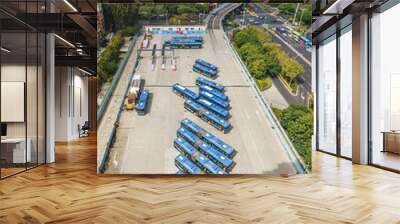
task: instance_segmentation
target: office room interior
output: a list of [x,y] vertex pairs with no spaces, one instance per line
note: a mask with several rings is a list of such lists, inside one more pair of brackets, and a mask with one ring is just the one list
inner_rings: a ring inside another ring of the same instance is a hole
[[[400,102],[397,98],[400,94],[400,69],[396,56],[400,49],[400,45],[396,42],[400,37],[400,33],[394,28],[400,19],[400,5],[394,1],[381,1],[373,4],[367,3],[354,3],[342,6],[339,2],[328,8],[326,14],[338,11],[342,12],[339,17],[331,16],[322,16],[313,23],[314,35],[313,34],[314,46],[313,56],[315,62],[313,67],[316,93],[316,108],[315,119],[316,123],[315,140],[317,150],[347,159],[359,164],[367,164],[396,172],[400,172]],[[320,4],[321,8],[327,7]]]
[[[50,16],[49,11],[58,16],[61,11],[74,12],[73,8],[61,2],[39,1],[2,1],[0,15],[1,21],[0,34],[1,54],[0,58],[1,76],[1,116],[0,175],[2,179],[38,166],[55,161],[55,144],[65,144],[96,132],[96,106],[95,102],[96,90],[95,56],[91,57],[90,54],[95,54],[96,42],[86,43],[90,38],[79,24],[73,22],[71,26],[64,29],[63,25],[74,20],[60,20],[50,26],[44,23],[50,18],[45,16],[38,19],[39,14]],[[82,10],[94,12],[88,3],[84,3]],[[78,15],[74,15],[79,19],[86,19]]]
[[[267,98],[280,89],[274,79],[270,89],[260,92],[269,100],[296,98],[301,103],[307,98],[313,128],[307,125],[301,126],[311,132],[309,170],[305,173],[280,172],[257,175],[253,174],[215,175],[176,175],[177,167],[172,163],[169,175],[117,175],[119,159],[135,169],[135,160],[143,167],[149,167],[149,163],[134,156],[134,150],[129,151],[131,160],[122,160],[120,141],[109,141],[112,129],[118,137],[129,129],[141,134],[135,126],[138,122],[146,128],[144,121],[161,110],[174,113],[155,100],[166,97],[178,102],[182,113],[184,100],[171,93],[171,86],[152,85],[152,81],[166,81],[176,75],[172,63],[166,63],[165,72],[161,70],[161,56],[157,59],[157,74],[151,74],[151,50],[143,54],[147,64],[140,69],[147,69],[140,77],[149,79],[143,84],[151,91],[166,93],[154,95],[146,115],[136,116],[135,105],[133,111],[126,111],[124,93],[130,86],[127,77],[131,77],[137,54],[132,46],[130,57],[125,57],[133,37],[123,37],[124,42],[117,51],[120,60],[126,59],[126,69],[119,68],[122,78],[115,81],[116,87],[109,95],[108,107],[100,107],[110,85],[99,89],[98,61],[107,45],[99,49],[97,29],[105,29],[111,33],[100,37],[111,40],[118,31],[118,26],[108,26],[98,3],[122,5],[130,0],[0,0],[0,112],[1,133],[0,156],[0,223],[393,223],[400,224],[400,100],[400,64],[398,60],[400,33],[398,26],[400,19],[400,4],[398,0],[318,0],[291,2],[276,0],[265,2],[223,2],[203,3],[216,10],[193,18],[197,22],[203,20],[205,47],[217,49],[201,55],[210,61],[232,56],[229,29],[223,28],[237,22],[239,30],[247,31],[252,29],[265,31],[295,60],[308,64],[302,57],[310,54],[310,80],[300,76],[298,95]],[[310,4],[311,11],[310,26],[304,33],[313,42],[308,48],[291,28],[301,25],[300,18],[307,13],[304,3]],[[244,78],[241,86],[227,86],[229,97],[240,98],[245,103],[256,101],[255,97],[241,98],[240,90],[260,87]],[[223,139],[225,135],[193,114],[185,112],[192,119]],[[189,50],[179,49],[185,57],[177,58],[177,69],[183,71],[183,60],[192,60],[196,55]],[[224,60],[222,64],[232,61],[232,66],[223,66],[224,70],[236,69],[238,59]],[[116,118],[119,110],[126,122],[105,122]],[[168,150],[174,153],[179,152],[172,145],[173,138],[168,138]],[[152,32],[151,44],[164,38]],[[219,79],[229,84],[229,78],[241,77],[239,73]],[[105,146],[113,146],[110,155],[104,156]],[[265,119],[266,111],[257,107],[258,115]],[[180,82],[188,81],[194,74],[190,71]],[[123,7],[116,7],[121,19],[125,11]],[[242,133],[266,134],[256,129]],[[152,137],[153,145],[160,146],[162,142]],[[286,105],[267,101],[272,106],[278,107]],[[147,148],[141,148],[142,155],[149,155]],[[239,104],[233,104],[237,113],[241,112]],[[238,71],[249,69],[244,62]],[[168,15],[160,13],[157,18],[165,19]],[[183,31],[182,24],[173,27]],[[279,126],[266,126],[273,131]],[[144,38],[136,43],[138,49]],[[260,167],[274,165],[259,163]],[[155,134],[149,128],[146,134]],[[101,80],[110,84],[114,80]],[[240,141],[233,136],[231,142]],[[175,120],[173,125],[181,125]],[[192,64],[185,69],[191,70]]]

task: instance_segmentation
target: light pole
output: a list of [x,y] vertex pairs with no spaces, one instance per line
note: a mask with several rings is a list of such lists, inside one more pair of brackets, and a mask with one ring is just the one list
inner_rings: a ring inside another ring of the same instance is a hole
[[299,7],[299,3],[298,3],[296,8],[295,15],[294,14],[293,22],[291,23],[295,24],[295,22],[297,14]]
[[298,22],[299,25],[301,23],[304,11],[304,7],[302,10],[302,12],[300,18]]
[[246,22],[245,18],[246,10],[246,5],[244,2],[243,7],[243,24],[244,26]]

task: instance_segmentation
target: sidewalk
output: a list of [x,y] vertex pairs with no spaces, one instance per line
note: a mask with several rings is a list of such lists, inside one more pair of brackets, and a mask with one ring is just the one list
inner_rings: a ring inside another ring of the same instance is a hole
[[271,107],[280,109],[284,109],[288,107],[289,105],[288,103],[275,86],[273,83],[272,85],[269,89],[262,92],[263,95],[267,100],[270,104]]
[[119,109],[122,102],[125,98],[124,94],[127,87],[129,81],[128,79],[133,70],[133,67],[135,64],[137,53],[138,46],[140,45],[140,41],[137,41],[135,46],[130,55],[116,87],[110,99],[100,124],[98,124],[97,141],[97,155],[98,163],[100,162],[106,144],[109,139],[109,136],[116,120]]

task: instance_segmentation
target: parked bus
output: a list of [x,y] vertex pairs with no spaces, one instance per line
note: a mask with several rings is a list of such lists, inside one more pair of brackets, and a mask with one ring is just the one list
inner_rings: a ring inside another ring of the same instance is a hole
[[195,62],[195,64],[199,64],[213,70],[217,72],[218,70],[217,66],[214,65],[206,61],[201,59],[197,59]]
[[203,97],[208,100],[213,102],[222,107],[225,109],[229,109],[229,103],[227,101],[223,100],[218,97],[217,97],[210,93],[209,92],[200,90],[199,93],[200,96]]
[[217,72],[214,70],[202,65],[195,63],[192,68],[192,70],[205,76],[209,78],[215,79],[217,76]]
[[232,147],[216,136],[212,134],[209,132],[205,132],[202,138],[204,141],[214,146],[228,157],[233,158],[237,153],[237,151],[232,148],[234,147]]
[[136,110],[138,115],[145,115],[146,113],[149,98],[150,92],[149,94],[149,90],[145,89],[141,92],[138,103],[136,106]]
[[198,152],[195,147],[194,148],[191,144],[181,137],[177,137],[174,141],[174,146],[181,154],[186,156],[187,157],[192,159]]
[[238,152],[232,148],[234,147],[232,147],[216,136],[202,128],[194,122],[191,120],[186,118],[181,121],[181,126],[192,132],[202,139],[205,142],[209,143],[222,153],[230,158],[233,158],[237,153]]
[[204,98],[200,97],[195,101],[205,107],[207,109],[215,113],[225,119],[229,118],[230,114],[229,111],[216,104],[209,101]]
[[180,41],[172,40],[170,41],[165,41],[164,44],[169,47],[175,49],[198,49],[202,48],[202,43],[194,41],[188,41],[190,40],[184,41]]
[[205,171],[206,173],[211,174],[226,174],[226,172],[221,168],[205,156],[201,154],[195,158],[195,163]]
[[173,92],[182,97],[186,99],[196,100],[200,97],[197,94],[187,88],[186,88],[181,85],[177,83],[173,85]]
[[185,40],[183,41],[190,40],[188,41],[194,40],[192,41],[203,43],[203,37],[201,36],[174,36],[170,39],[173,40]]
[[206,78],[198,77],[196,80],[196,85],[198,86],[205,85],[213,88],[221,92],[223,92],[225,87],[222,85],[207,79]]
[[200,91],[203,91],[208,92],[215,96],[224,101],[227,101],[228,103],[229,99],[228,96],[221,92],[209,86],[204,85],[200,85],[199,87]]
[[[181,138],[182,138],[189,143],[194,147],[197,148],[197,146],[201,143],[201,139],[196,135],[187,129],[183,127],[180,127],[177,131],[177,136]],[[193,156],[195,152],[186,152],[191,155],[189,156],[191,157]]]
[[178,167],[178,172],[177,170],[176,174],[183,175],[187,173]]
[[194,163],[190,160],[184,156],[182,155],[178,155],[175,159],[175,164],[178,168],[186,173],[191,174],[201,174],[201,169]]
[[230,172],[232,170],[236,163],[231,159],[220,152],[210,145],[204,142],[198,145],[198,147],[199,152],[200,152],[206,156],[221,168],[225,170],[226,172]]
[[184,104],[184,108],[191,112],[195,114],[203,120],[211,125],[217,129],[225,133],[229,131],[231,127],[231,125],[229,121],[220,117],[217,115],[207,110],[202,106],[194,101],[190,100],[186,100]]

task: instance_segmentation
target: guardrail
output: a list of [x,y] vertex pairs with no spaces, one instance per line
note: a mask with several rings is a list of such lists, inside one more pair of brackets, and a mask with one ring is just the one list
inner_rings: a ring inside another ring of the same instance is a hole
[[[102,154],[100,164],[98,167],[98,172],[100,173],[104,173],[106,169],[106,165],[109,158],[110,153],[111,149],[112,146],[115,141],[116,131],[117,127],[118,127],[121,114],[124,108],[124,100],[122,100],[119,111],[118,111],[115,123],[114,124],[109,137]],[[132,73],[131,72],[128,78],[128,80],[129,80],[125,90],[123,96],[126,96],[129,90],[129,87],[134,74],[136,73],[136,70],[139,63],[140,57],[137,57],[135,61],[135,62]],[[133,47],[134,47],[137,40],[137,36],[135,35],[130,46],[126,55],[124,56],[128,55],[128,59],[132,51]],[[126,63],[125,61],[124,68]]]
[[[271,123],[272,127],[275,131],[278,136],[280,141],[284,147],[285,151],[287,152],[297,171],[297,173],[303,174],[308,172],[308,171],[305,165],[297,151],[286,134],[285,130],[281,126],[279,121],[274,114],[269,104],[265,100],[260,91],[257,87],[256,83],[254,79],[250,74],[246,66],[232,45],[224,30],[223,30],[223,35],[226,42],[236,62],[240,65],[246,76],[247,81],[250,83],[253,90],[258,100],[262,103],[262,107],[268,119]],[[222,18],[220,22],[220,27],[222,27]]]
[[128,50],[124,56],[124,58],[119,63],[118,68],[115,74],[111,83],[111,85],[98,108],[97,113],[97,124],[99,124],[104,114],[105,110],[112,95],[116,87],[121,76],[123,70],[136,43],[137,37],[137,35],[133,36],[133,37],[129,47]]

